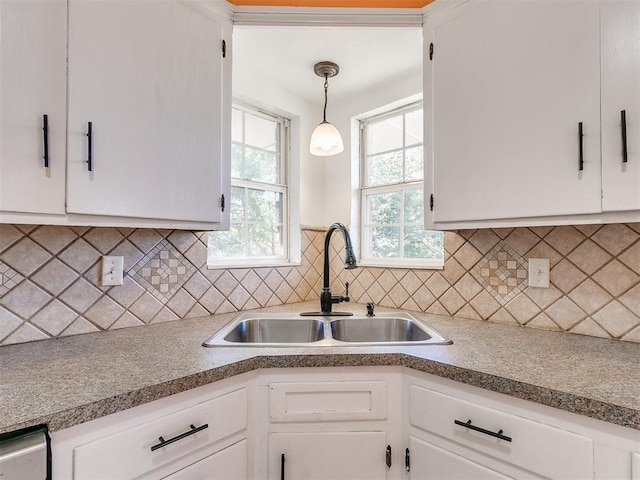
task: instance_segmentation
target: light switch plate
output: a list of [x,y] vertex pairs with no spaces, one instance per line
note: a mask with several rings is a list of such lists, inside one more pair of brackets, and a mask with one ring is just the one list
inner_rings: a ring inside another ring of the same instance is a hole
[[103,286],[123,285],[123,256],[102,256],[102,273],[101,282]]
[[549,288],[549,259],[545,259],[529,258],[529,287]]

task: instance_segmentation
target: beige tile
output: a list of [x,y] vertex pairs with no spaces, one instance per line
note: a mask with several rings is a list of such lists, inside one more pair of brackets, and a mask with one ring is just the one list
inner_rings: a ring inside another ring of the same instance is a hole
[[592,241],[590,240],[586,240],[572,252],[567,258],[579,268],[586,273],[590,275],[594,273],[605,264],[611,260],[612,256]]
[[467,273],[454,285],[454,287],[468,303],[472,299],[479,293],[484,289],[478,282],[471,274]]
[[377,280],[380,285],[387,293],[391,291],[398,282],[394,275],[388,270],[385,270],[380,276]]
[[[225,272],[215,281],[214,285],[225,297],[229,296],[234,289],[238,286],[239,282],[229,272]],[[273,271],[272,273],[274,278],[277,278],[277,285],[279,285],[283,280],[281,276],[277,272]],[[268,278],[267,282],[271,287],[271,282]]]
[[124,271],[127,272],[143,258],[145,254],[140,251],[137,247],[127,240],[125,240],[117,246],[114,250],[110,252],[110,255],[117,256],[123,256],[124,264]]
[[587,278],[587,276],[568,260],[563,260],[550,270],[550,281],[560,289],[565,294],[569,292]]
[[549,233],[553,230],[554,227],[548,226],[543,226],[539,227],[529,227],[530,230],[534,233],[541,238],[543,238]]
[[141,321],[134,316],[128,312],[125,312],[110,328],[110,330],[114,330],[124,328],[135,327],[145,325]]
[[25,280],[10,291],[0,300],[0,304],[24,320],[28,319],[53,298],[48,294],[29,281]]
[[[243,269],[231,269],[227,270],[240,284],[244,278],[248,273],[250,270],[246,268],[241,268]],[[278,269],[283,277],[287,276],[279,269]]]
[[631,289],[619,298],[620,301],[636,315],[640,316],[640,285],[637,285]]
[[580,321],[586,317],[586,314],[574,303],[568,297],[563,297],[544,311],[556,324],[564,330],[567,331]]
[[618,256],[618,260],[622,262],[629,268],[639,274],[640,274],[640,242],[635,242],[632,246]]
[[436,298],[439,298],[450,286],[440,272],[435,272],[425,283],[426,287],[431,291]]
[[85,312],[84,317],[102,329],[105,330],[109,329],[120,316],[124,313],[124,309],[114,301],[108,297],[104,296],[97,301],[91,308]]
[[4,296],[7,292],[11,290],[24,280],[24,277],[4,263],[0,261],[0,297]]
[[402,278],[401,284],[410,295],[416,292],[422,285],[422,283],[418,276],[412,271],[410,271]]
[[4,250],[20,239],[24,235],[18,229],[11,225],[6,225],[0,224],[0,253]]
[[83,313],[97,301],[103,293],[84,279],[82,277],[76,281],[65,291],[59,297],[65,304],[80,313]]
[[159,323],[179,320],[179,318],[176,314],[166,307],[164,307],[153,318],[150,323]]
[[57,336],[75,320],[79,316],[63,304],[56,300],[55,300],[46,306],[29,321],[42,329],[52,336]]
[[[226,297],[234,306],[237,310],[241,310],[244,306],[251,296],[240,284]],[[292,290],[287,284],[283,282],[281,287],[286,286],[289,290],[289,296]]]
[[593,319],[613,337],[617,338],[622,336],[634,328],[640,325],[640,317],[633,314],[618,301],[613,301],[607,305],[600,311],[593,315]]
[[144,294],[145,290],[138,284],[126,275],[123,280],[123,286],[115,286],[109,289],[107,295],[124,307],[127,308],[131,305]]
[[455,258],[451,257],[445,262],[444,269],[441,274],[448,282],[451,285],[455,284],[466,272],[464,268]]
[[592,314],[601,308],[612,300],[612,296],[609,294],[601,287],[590,279],[587,279],[569,294],[569,298],[588,314]]
[[[244,288],[251,294],[262,284],[262,280],[254,270],[250,270],[243,279],[241,283]],[[287,279],[286,279],[289,284],[293,286],[301,282],[302,276],[298,272],[294,270],[289,275]]]
[[30,237],[43,247],[52,253],[56,254],[78,237],[76,234],[71,228],[62,226],[49,226],[45,225],[30,233]]
[[69,247],[59,254],[58,258],[77,272],[82,273],[86,271],[100,259],[101,255],[96,249],[83,239],[78,239],[72,243]]
[[602,228],[602,225],[598,224],[594,224],[590,225],[576,225],[575,228],[585,235],[585,236],[590,237],[601,228]]
[[591,318],[587,318],[571,329],[570,332],[571,333],[592,336],[604,338],[611,338],[609,334],[603,329]]
[[640,282],[640,276],[625,266],[617,260],[613,260],[600,270],[594,274],[592,278],[601,286],[614,296],[618,296],[639,282]]
[[419,312],[423,311],[412,298],[410,298],[403,304],[402,304],[400,308],[407,311]]
[[466,304],[457,312],[456,317],[464,318],[468,319],[477,320],[483,320],[479,314],[468,304]]
[[505,306],[505,308],[516,320],[520,324],[524,324],[540,313],[541,309],[528,297],[524,294],[518,295]]
[[0,345],[3,339],[9,335],[19,327],[22,325],[23,321],[11,312],[0,306]]
[[[264,280],[266,285],[271,289],[274,293],[280,285],[284,280],[280,274],[276,270],[272,270],[269,274]],[[222,293],[225,294],[224,290],[221,290]],[[235,285],[232,287],[235,288]]]
[[487,229],[482,229],[477,231],[470,237],[469,241],[481,254],[485,254],[491,250],[500,240],[500,237],[491,230]]
[[437,301],[430,305],[426,311],[428,313],[438,315],[450,315],[450,314],[444,306],[438,301]]
[[623,224],[609,224],[604,226],[593,235],[591,239],[611,254],[616,255],[633,243],[638,241],[639,237],[638,233]]
[[382,299],[378,302],[378,305],[383,307],[390,308],[396,308],[396,306],[392,300],[388,295],[384,295]]
[[23,343],[32,341],[43,340],[49,338],[47,335],[29,323],[25,323],[10,335],[2,341],[2,345],[6,345],[19,343]]
[[180,230],[176,230],[167,237],[167,239],[170,243],[175,246],[177,250],[184,254],[193,246],[196,242],[201,244],[197,237],[192,232]]
[[517,321],[513,317],[505,308],[501,308],[490,317],[489,321],[496,323],[519,325]]
[[401,284],[397,284],[389,291],[388,295],[394,304],[395,307],[399,307],[407,301],[411,297],[404,288],[403,288]]
[[[233,305],[229,302],[225,300],[218,308],[215,313],[217,314],[228,313],[236,312],[237,311]],[[273,295],[267,305],[268,306],[277,306],[283,304],[278,300],[277,296]]]
[[479,293],[470,303],[473,308],[478,312],[482,319],[487,320],[500,308],[500,304],[490,293],[485,290]]
[[444,232],[444,249],[449,255],[453,255],[466,241],[464,237],[457,232],[453,231]]
[[0,259],[22,275],[28,276],[52,258],[51,254],[30,239],[25,238],[5,251],[0,257]]
[[466,303],[464,299],[455,289],[451,288],[440,297],[440,302],[451,315],[455,315]]
[[638,327],[625,335],[625,336],[622,337],[622,340],[630,342],[639,343],[640,343],[640,327]]
[[383,299],[386,293],[376,280],[366,291],[365,298],[368,297],[368,301],[371,301],[377,304]]
[[82,236],[87,241],[99,251],[103,254],[107,254],[109,252],[123,240],[123,236],[116,228],[93,228]]
[[56,295],[69,286],[74,281],[78,278],[78,274],[73,270],[55,258],[34,275],[31,278],[34,282],[52,294]]
[[131,243],[137,247],[141,252],[146,253],[152,250],[163,238],[162,236],[157,233],[154,229],[146,229],[141,228],[135,230],[129,234],[128,239]]
[[435,296],[428,290],[426,286],[421,286],[411,297],[421,311],[426,311],[436,300]]
[[561,330],[559,326],[555,324],[552,319],[547,316],[544,312],[542,312],[531,320],[531,321],[527,323],[527,327],[540,329],[554,331],[559,331]]
[[419,269],[417,270],[413,270],[413,272],[419,279],[422,283],[424,283],[434,275],[437,271],[437,270],[430,269],[428,270]]
[[210,311],[209,313],[202,305],[198,304],[197,304],[186,314],[185,318],[198,318],[210,315]]
[[543,288],[527,287],[524,292],[534,303],[542,309],[544,309],[553,303],[560,298],[563,294],[556,288],[550,285],[550,288]]
[[206,268],[207,256],[207,249],[200,241],[196,241],[183,255],[198,269]]
[[97,327],[82,317],[79,317],[66,329],[62,332],[60,336],[66,336],[96,332],[100,330]]
[[[244,288],[251,293],[254,291],[261,282],[259,278],[254,272],[250,272],[241,282]],[[297,269],[291,269],[291,271],[286,275],[285,279],[288,284],[296,291],[298,285],[304,280],[302,276]],[[354,279],[350,281],[353,283]]]
[[211,288],[211,284],[200,272],[196,272],[185,283],[183,287],[186,290],[197,300],[210,288]]
[[144,323],[150,322],[153,318],[162,308],[162,303],[149,293],[145,292],[130,308],[129,311]]
[[199,303],[206,309],[208,313],[212,313],[216,312],[225,301],[224,295],[216,289],[212,287],[205,292],[199,300]]
[[[252,297],[251,297],[244,306],[243,309],[246,310],[251,310],[260,308],[262,306]],[[294,298],[291,303],[296,303],[302,301],[302,299],[294,293],[291,298]]]
[[539,237],[527,228],[516,228],[505,240],[517,253],[523,256],[540,241]]
[[471,269],[477,263],[482,259],[482,254],[474,247],[469,243],[465,243],[456,253],[453,257],[467,270]]
[[549,233],[545,237],[544,241],[550,245],[563,255],[567,255],[582,242],[587,238],[573,226],[562,226],[560,227],[556,227]]
[[502,240],[506,239],[514,230],[514,228],[493,228],[492,231]]
[[167,303],[167,307],[171,309],[174,312],[180,317],[184,317],[193,307],[197,303],[195,299],[184,289],[179,289],[176,293]]
[[539,258],[548,259],[551,267],[553,267],[559,263],[563,258],[561,255],[548,244],[545,242],[540,242],[530,250],[526,255],[527,259],[532,258]]

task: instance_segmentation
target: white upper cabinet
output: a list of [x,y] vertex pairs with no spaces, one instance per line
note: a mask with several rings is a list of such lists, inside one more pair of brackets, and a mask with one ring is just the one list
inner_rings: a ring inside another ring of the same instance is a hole
[[[599,1],[490,0],[467,3],[427,17],[425,25],[425,85],[426,145],[431,144],[432,152],[425,148],[427,210],[431,191],[434,197],[433,223],[447,229],[447,223],[595,213],[601,210],[600,126]],[[433,59],[428,51],[433,41]],[[583,136],[578,138],[581,124]]]
[[[66,114],[66,0],[0,0],[0,210],[25,213],[65,214],[65,170]],[[48,125],[47,141],[45,146],[44,131],[45,114]],[[45,149],[49,151],[46,166],[45,161]]]
[[[72,213],[220,223],[223,106],[222,93],[222,54],[223,26],[172,0],[142,1],[94,1],[70,0],[69,5],[69,119],[67,211]],[[87,134],[90,123],[92,128],[91,151]]]
[[602,153],[603,211],[617,211],[640,210],[640,2],[625,0],[601,0],[600,6],[601,10],[602,114]]

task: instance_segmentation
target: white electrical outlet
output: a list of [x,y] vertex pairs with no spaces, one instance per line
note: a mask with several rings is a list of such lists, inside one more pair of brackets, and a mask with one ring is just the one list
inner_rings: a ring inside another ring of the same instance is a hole
[[124,260],[123,256],[102,256],[102,286],[123,285],[123,266]]
[[529,258],[529,275],[528,279],[530,287],[549,288],[549,259],[543,259]]

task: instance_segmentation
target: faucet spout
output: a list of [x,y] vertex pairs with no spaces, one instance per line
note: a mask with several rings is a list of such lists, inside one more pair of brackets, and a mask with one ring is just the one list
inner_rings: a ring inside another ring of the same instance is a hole
[[345,245],[345,269],[354,269],[358,267],[350,236],[345,226],[340,223],[333,223],[328,229],[325,236],[324,248],[323,279],[323,287],[320,296],[320,300],[321,312],[307,312],[300,314],[303,316],[330,316],[328,315],[341,316],[352,315],[352,313],[346,312],[332,312],[332,306],[334,303],[349,302],[348,285],[346,295],[333,295],[330,289],[330,279],[329,258],[330,242],[333,232],[337,230],[342,234]]

